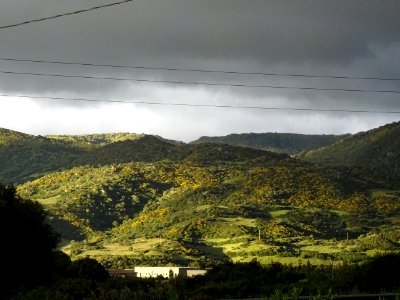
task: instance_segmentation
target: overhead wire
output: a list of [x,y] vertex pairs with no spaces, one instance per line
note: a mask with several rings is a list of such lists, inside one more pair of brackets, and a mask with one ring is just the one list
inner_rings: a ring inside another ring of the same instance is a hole
[[250,106],[221,105],[215,104],[195,104],[187,103],[171,102],[149,101],[135,101],[117,100],[101,99],[79,98],[53,97],[46,96],[24,95],[20,95],[0,94],[0,97],[16,98],[53,100],[64,101],[92,102],[120,103],[127,104],[159,105],[164,106],[198,107],[211,108],[245,109],[264,110],[276,110],[299,111],[324,112],[337,112],[360,113],[385,114],[400,114],[400,111],[393,111],[361,110],[339,109],[325,109],[305,108],[283,107]]
[[48,73],[26,72],[20,72],[0,70],[0,73],[4,74],[13,75],[43,76],[48,77],[73,78],[99,80],[124,81],[140,82],[147,83],[165,83],[169,84],[190,85],[215,86],[237,87],[248,88],[256,88],[279,89],[304,90],[321,91],[334,91],[351,92],[374,93],[387,93],[400,94],[400,91],[396,90],[384,90],[362,89],[340,88],[321,88],[315,87],[293,86],[260,85],[256,85],[236,83],[223,83],[201,82],[185,81],[163,80],[142,79],[136,78],[103,77],[94,76],[76,75],[58,74]]
[[[252,72],[187,68],[176,68],[106,64],[44,60],[24,59],[9,58],[1,57],[0,60],[7,61],[41,63],[67,65],[73,65],[103,67],[134,69],[188,72],[231,74],[240,75],[254,75],[284,77],[318,78],[339,79],[364,80],[391,81],[400,81],[400,78],[370,77],[364,77],[337,75],[282,73]],[[162,83],[192,85],[221,86],[235,87],[254,88],[284,89],[305,90],[328,91],[360,92],[367,93],[389,93],[400,94],[398,90],[353,89],[347,88],[321,88],[315,87],[293,86],[257,85],[233,83],[193,82],[166,80],[157,80],[133,78],[103,77],[94,76],[74,75],[42,73],[28,72],[17,72],[0,70],[0,73],[12,75],[46,76],[53,77],[90,79],[99,80],[130,81],[152,83]],[[347,109],[324,109],[304,108],[282,107],[244,106],[205,104],[198,104],[148,101],[132,101],[82,98],[51,97],[28,95],[16,95],[0,94],[1,97],[27,98],[34,99],[42,99],[67,101],[103,102],[116,103],[158,105],[197,107],[227,108],[240,109],[279,110],[303,111],[326,112],[372,113],[387,114],[400,114],[400,111],[351,110]],[[0,26],[0,30],[58,18],[66,16],[74,15],[99,9],[124,4],[135,0],[122,0],[124,1],[115,2],[74,11],[41,18],[28,20],[18,23]]]
[[66,16],[74,15],[99,9],[118,5],[134,1],[135,0],[124,0],[122,1],[116,2],[92,7],[84,9],[82,9],[70,12],[67,12],[51,16],[35,19],[28,20],[21,22],[13,24],[6,25],[0,26],[0,29],[4,29],[26,25],[32,23],[40,22],[52,19],[54,19]]
[[284,73],[250,72],[219,70],[189,68],[156,67],[146,66],[121,65],[115,64],[99,64],[79,62],[73,62],[53,60],[20,59],[0,57],[1,62],[2,61],[27,62],[38,63],[54,64],[65,65],[77,65],[81,66],[102,67],[132,69],[155,70],[170,71],[187,72],[210,73],[230,74],[239,75],[258,75],[263,76],[286,77],[320,78],[337,79],[365,80],[390,81],[400,81],[400,78],[376,77],[363,77],[340,75],[309,74],[293,73]]

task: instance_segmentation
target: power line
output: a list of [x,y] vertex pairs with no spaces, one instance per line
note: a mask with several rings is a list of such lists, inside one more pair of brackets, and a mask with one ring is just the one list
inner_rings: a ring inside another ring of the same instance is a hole
[[108,4],[101,5],[85,9],[78,10],[59,14],[48,17],[44,17],[42,18],[29,20],[14,24],[8,25],[0,26],[0,29],[4,29],[14,27],[16,27],[32,23],[39,22],[47,20],[54,19],[65,16],[74,15],[99,9],[118,5],[125,3],[135,1],[133,0],[124,0],[122,1],[116,2]]
[[400,78],[369,77],[362,77],[339,75],[340,76],[330,75],[305,74],[285,73],[277,73],[255,72],[245,72],[237,71],[217,70],[201,69],[187,68],[174,68],[160,67],[138,66],[125,65],[107,64],[100,64],[77,62],[56,61],[48,60],[19,59],[11,58],[1,58],[0,56],[0,60],[5,61],[23,62],[44,63],[50,64],[73,65],[99,67],[121,68],[128,69],[158,70],[169,71],[188,72],[211,73],[229,74],[244,75],[258,75],[263,76],[286,77],[292,77],[315,78],[342,79],[361,80],[395,81],[400,81]]
[[359,113],[388,114],[400,114],[400,111],[387,111],[365,110],[334,109],[322,109],[304,108],[282,107],[249,106],[220,105],[214,104],[200,104],[180,103],[168,102],[146,101],[132,101],[118,100],[100,99],[78,98],[52,97],[44,96],[18,95],[0,94],[0,97],[18,98],[37,99],[43,99],[63,101],[91,102],[121,103],[126,104],[134,104],[153,105],[170,106],[193,107],[223,108],[234,109],[242,109],[269,110],[277,110],[300,111],[323,112],[336,112]]
[[286,86],[264,85],[255,85],[235,83],[223,83],[201,82],[178,81],[166,80],[153,80],[149,79],[129,78],[107,77],[88,76],[80,75],[53,74],[47,73],[21,72],[8,71],[0,70],[0,73],[11,75],[18,75],[41,76],[49,77],[70,78],[88,79],[99,80],[126,81],[140,82],[147,83],[163,83],[185,85],[192,85],[215,86],[240,87],[247,88],[257,88],[280,89],[302,90],[323,91],[336,91],[351,92],[374,93],[389,93],[400,94],[400,91],[396,90],[383,90],[361,89],[333,88],[301,87],[303,86]]

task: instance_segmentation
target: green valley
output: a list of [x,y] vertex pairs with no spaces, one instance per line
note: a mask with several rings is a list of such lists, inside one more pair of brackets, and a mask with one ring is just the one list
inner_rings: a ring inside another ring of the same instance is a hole
[[[2,177],[7,181],[22,182],[17,189],[20,196],[40,202],[49,214],[49,222],[62,236],[61,248],[73,257],[94,257],[110,268],[127,268],[134,265],[164,265],[171,264],[204,266],[226,261],[246,262],[255,258],[264,263],[275,261],[292,264],[364,261],[368,256],[385,251],[400,251],[400,220],[397,215],[400,210],[400,186],[393,180],[386,180],[387,176],[378,168],[365,168],[374,165],[365,159],[363,165],[354,159],[354,164],[344,163],[329,164],[315,158],[317,153],[339,153],[346,150],[348,160],[361,156],[350,152],[349,142],[365,137],[374,142],[379,129],[367,133],[347,137],[335,144],[292,158],[286,154],[224,144],[208,143],[185,144],[153,136],[130,134],[110,134],[37,137],[3,130],[0,148],[3,159]],[[363,140],[361,150],[370,152],[368,145],[376,148],[375,144]],[[396,132],[397,123],[382,128],[386,132]],[[398,155],[398,149],[390,148],[394,155]],[[6,163],[6,156],[10,162],[22,162],[18,164]],[[24,164],[30,166],[24,173]],[[320,163],[307,162],[303,158]]]

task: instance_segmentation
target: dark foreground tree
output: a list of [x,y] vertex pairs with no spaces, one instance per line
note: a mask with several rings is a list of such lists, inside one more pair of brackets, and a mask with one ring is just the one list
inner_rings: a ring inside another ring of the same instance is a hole
[[380,255],[370,258],[361,268],[358,278],[359,283],[358,284],[363,290],[368,291],[385,291],[387,292],[398,291],[400,284],[400,256],[399,254],[389,253],[391,254]]
[[77,278],[82,278],[102,282],[109,278],[109,274],[107,270],[96,260],[91,258],[82,258],[71,263],[70,268],[70,276]]
[[0,184],[0,232],[1,244],[0,248],[1,266],[2,274],[4,274],[0,290],[0,298],[13,290],[31,286],[44,282],[50,277],[52,272],[54,259],[53,250],[57,245],[59,237],[46,222],[46,215],[42,207],[39,203],[24,199],[18,196],[13,186],[5,186]]

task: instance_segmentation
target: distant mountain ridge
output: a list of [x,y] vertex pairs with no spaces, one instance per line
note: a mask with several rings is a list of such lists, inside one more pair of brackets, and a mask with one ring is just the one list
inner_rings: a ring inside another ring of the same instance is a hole
[[244,133],[240,134],[232,134],[225,136],[208,137],[206,136],[201,137],[197,140],[191,142],[191,144],[210,143],[216,143],[227,144],[237,146],[247,147],[281,153],[293,154],[318,148],[327,146],[335,143],[350,136],[350,134],[342,135],[310,135],[286,133]]
[[[109,133],[93,134],[71,135],[46,135],[45,137],[47,138],[65,141],[69,142],[73,144],[90,145],[97,145],[102,146],[118,142],[128,141],[132,141],[137,140],[149,135],[142,133],[141,134],[124,132],[118,133]],[[159,136],[155,135],[150,135],[154,137],[167,142],[174,144],[185,144],[182,142],[173,140],[165,139]]]
[[134,140],[142,138],[146,134],[124,133],[110,133],[106,134],[94,134],[72,135],[46,135],[47,138],[65,141],[72,143],[78,143],[94,145],[104,145],[116,142],[130,140]]
[[[224,137],[203,137],[188,144],[182,142],[163,139],[162,137],[142,134],[120,133],[105,134],[36,136],[0,128],[0,181],[7,182],[24,182],[58,170],[64,170],[86,164],[93,165],[105,165],[115,163],[124,163],[133,161],[152,162],[167,159],[177,161],[191,160],[205,165],[210,160],[221,159],[225,161],[238,159],[247,160],[251,156],[272,156],[264,150],[280,153],[296,154],[298,158],[317,163],[334,166],[366,166],[376,172],[386,172],[390,175],[400,173],[399,159],[400,139],[400,123],[394,123],[363,133],[353,135],[313,135],[266,133],[232,134]],[[245,150],[241,147],[253,148],[264,153],[253,152]]]
[[0,181],[8,183],[19,183],[28,181],[52,172],[64,170],[83,165],[101,166],[116,163],[125,163],[133,161],[142,162],[152,162],[166,160],[195,162],[199,164],[206,164],[210,161],[244,161],[258,158],[286,158],[284,154],[277,154],[264,151],[227,145],[209,144],[189,145],[176,141],[167,140],[157,136],[120,133],[116,134],[103,134],[72,136],[35,136],[4,129],[0,133]]
[[108,163],[123,162],[128,162],[133,160],[144,161],[149,161],[161,159],[168,153],[168,148],[172,148],[180,142],[170,141],[160,137],[141,134],[117,133],[111,134],[73,135],[47,136],[38,136],[26,134],[6,129],[0,129],[0,182],[11,183],[18,183],[27,181],[41,176],[51,172],[64,170],[84,164],[104,165]]

